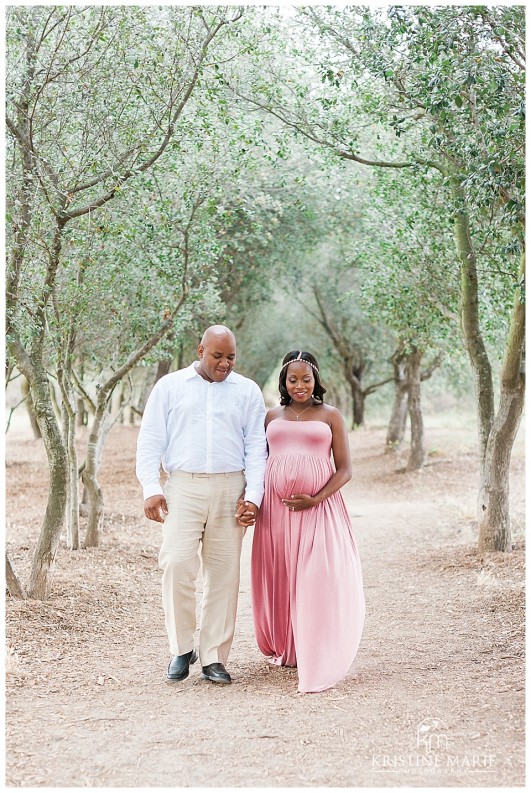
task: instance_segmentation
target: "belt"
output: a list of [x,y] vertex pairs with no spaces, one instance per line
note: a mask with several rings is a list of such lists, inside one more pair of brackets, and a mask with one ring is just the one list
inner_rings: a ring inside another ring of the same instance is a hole
[[226,478],[243,475],[243,470],[237,471],[217,473],[204,473],[188,472],[180,470],[176,470],[172,472],[171,471],[170,476],[183,476],[189,478],[211,478],[222,477]]

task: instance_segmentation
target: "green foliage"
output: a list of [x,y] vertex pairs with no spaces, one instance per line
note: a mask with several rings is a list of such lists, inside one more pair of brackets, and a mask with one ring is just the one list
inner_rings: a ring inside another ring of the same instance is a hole
[[[25,201],[31,208],[31,229],[25,240],[16,300],[8,300],[7,315],[26,347],[41,333],[39,307],[46,306],[46,352],[50,367],[73,324],[76,332],[74,352],[95,370],[112,369],[159,327],[177,302],[185,280],[188,298],[169,337],[148,355],[147,363],[185,348],[192,354],[203,326],[218,320],[233,326],[241,338],[248,369],[265,379],[273,336],[255,330],[272,309],[271,296],[292,288],[306,300],[317,284],[346,335],[405,340],[429,350],[455,351],[458,304],[458,270],[452,228],[456,205],[449,196],[448,179],[457,177],[463,187],[479,257],[481,320],[489,345],[500,356],[514,287],[519,283],[518,264],[522,233],[524,116],[522,55],[523,7],[481,7],[301,8],[289,13],[270,7],[246,9],[241,20],[235,8],[130,7],[11,7],[7,16],[7,114],[22,129],[29,118],[35,158],[24,166],[21,140],[9,133],[6,146],[8,250],[13,251]],[[58,216],[73,214],[112,194],[102,205],[69,220],[64,229],[60,263],[51,298],[45,287]],[[288,315],[274,343],[290,345],[304,325],[304,312],[287,307]],[[326,338],[309,321],[307,334],[321,355],[337,362]],[[409,166],[371,170],[348,161],[351,157]],[[205,33],[224,23],[195,74]],[[162,155],[145,168],[169,134],[170,141]],[[175,113],[193,79],[195,86],[179,114]]]
[[364,246],[357,246],[351,255],[363,274],[362,303],[374,322],[378,321],[389,327],[403,344],[419,347],[427,351],[448,351],[458,343],[459,296],[457,287],[458,271],[451,229],[445,221],[446,203],[443,199],[440,177],[428,174],[420,177],[415,173],[378,172],[372,173],[375,199],[366,209],[363,221]]
[[[515,288],[520,285],[519,262],[523,231],[524,139],[524,7],[396,7],[374,10],[361,8],[305,7],[290,18],[289,33],[285,35],[286,19],[281,11],[275,14],[259,62],[250,58],[245,74],[231,75],[235,93],[248,107],[261,108],[281,120],[286,131],[337,158],[384,166],[363,179],[366,190],[356,206],[363,218],[363,228],[354,238],[350,262],[363,270],[362,303],[373,320],[390,328],[399,338],[426,349],[456,351],[459,304],[459,266],[452,232],[456,212],[465,208],[470,219],[472,239],[478,258],[480,316],[485,339],[501,356]],[[464,207],[453,198],[451,182],[457,179],[463,191]]]

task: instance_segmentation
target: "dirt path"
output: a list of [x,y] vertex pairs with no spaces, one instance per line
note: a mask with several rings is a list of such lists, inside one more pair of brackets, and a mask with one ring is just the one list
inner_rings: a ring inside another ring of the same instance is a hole
[[[351,436],[355,477],[344,490],[362,555],[367,601],[367,623],[360,651],[347,681],[324,693],[309,695],[296,694],[296,671],[271,667],[261,658],[253,640],[249,585],[250,536],[245,540],[238,626],[229,666],[234,683],[223,689],[200,680],[198,665],[184,683],[166,684],[164,673],[168,658],[160,601],[157,562],[159,529],[140,519],[140,491],[132,474],[136,429],[119,427],[110,436],[103,477],[108,506],[104,544],[98,549],[72,553],[60,550],[53,595],[47,603],[7,601],[7,784],[11,786],[105,787],[268,787],[272,786],[391,787],[520,786],[524,784],[523,588],[523,445],[514,458],[512,495],[516,552],[477,557],[473,527],[477,462],[471,438],[454,434],[449,451],[445,432],[431,431],[430,442],[447,451],[433,453],[424,472],[406,475],[396,472],[401,462],[382,454],[384,430],[368,430]],[[8,544],[14,565],[25,578],[45,492],[43,449],[19,429],[8,435]]]

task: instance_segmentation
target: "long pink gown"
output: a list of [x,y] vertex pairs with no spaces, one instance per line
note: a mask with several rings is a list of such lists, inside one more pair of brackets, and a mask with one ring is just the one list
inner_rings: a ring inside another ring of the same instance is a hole
[[365,605],[360,560],[346,506],[339,491],[315,507],[297,512],[289,510],[280,500],[295,494],[313,494],[319,491],[335,472],[331,462],[332,433],[328,424],[318,421],[273,419],[266,428],[269,451],[265,482],[265,494],[255,526],[251,561],[253,618],[259,649],[275,664],[298,667],[299,692],[318,692],[331,687],[346,676],[358,650],[364,623]]

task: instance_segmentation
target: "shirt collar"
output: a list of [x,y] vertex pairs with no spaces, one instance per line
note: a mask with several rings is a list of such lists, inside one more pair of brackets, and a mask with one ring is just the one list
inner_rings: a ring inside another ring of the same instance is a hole
[[[199,364],[199,361],[194,361],[190,366],[185,368],[185,373],[184,378],[187,380],[194,378],[196,376],[203,379],[198,373],[196,369],[196,365]],[[237,381],[234,371],[231,371],[227,378],[221,382],[235,384]]]
[[186,380],[194,378],[196,376],[200,377],[197,372],[195,368],[197,362],[199,361],[196,361],[192,363],[192,364],[185,368],[185,373],[184,377]]

